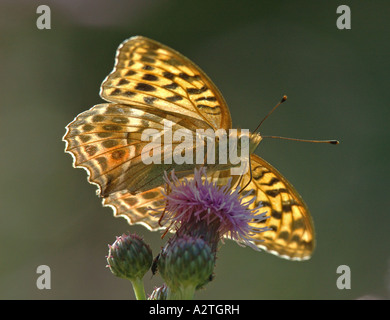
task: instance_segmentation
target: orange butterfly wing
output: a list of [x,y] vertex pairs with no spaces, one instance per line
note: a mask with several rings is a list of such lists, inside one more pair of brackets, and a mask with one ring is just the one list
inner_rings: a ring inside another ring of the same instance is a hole
[[[315,236],[313,223],[308,209],[302,198],[291,184],[270,164],[255,154],[251,154],[251,158],[252,180],[246,188],[244,192],[252,191],[252,195],[245,197],[242,201],[246,201],[256,197],[255,202],[250,206],[253,208],[261,202],[263,206],[260,211],[264,212],[267,211],[269,218],[260,223],[253,222],[253,225],[260,228],[267,227],[272,230],[259,233],[253,238],[256,245],[261,248],[271,253],[288,259],[297,260],[309,259],[315,247]],[[241,187],[245,186],[250,180],[250,173],[248,172],[243,178],[240,184]]]
[[127,104],[138,103],[144,105],[145,108],[156,108],[162,111],[182,114],[192,118],[202,120],[215,130],[220,128],[229,129],[232,125],[230,113],[222,94],[205,73],[191,61],[176,51],[156,41],[140,36],[136,36],[124,41],[118,48],[115,65],[113,70],[102,83],[100,95],[106,101]]

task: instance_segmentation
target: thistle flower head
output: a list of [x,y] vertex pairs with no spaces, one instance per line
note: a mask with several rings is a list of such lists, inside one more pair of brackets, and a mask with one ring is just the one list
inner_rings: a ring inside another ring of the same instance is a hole
[[165,193],[166,203],[164,219],[169,220],[179,226],[178,234],[189,234],[193,236],[201,236],[210,242],[214,242],[226,237],[256,249],[258,248],[251,242],[251,236],[258,232],[265,231],[251,226],[250,223],[254,218],[258,221],[264,220],[266,212],[260,213],[261,204],[253,209],[248,208],[255,200],[254,198],[244,203],[242,200],[247,194],[242,197],[239,193],[239,189],[231,190],[231,178],[226,185],[221,187],[207,180],[206,169],[202,167],[199,170],[195,169],[194,178],[190,180],[186,179],[179,180],[172,171],[170,179],[166,173],[165,176],[166,186]]

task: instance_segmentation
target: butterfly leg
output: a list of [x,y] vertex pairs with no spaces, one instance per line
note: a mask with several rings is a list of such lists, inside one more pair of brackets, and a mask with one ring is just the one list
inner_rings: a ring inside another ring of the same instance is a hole
[[[246,187],[251,183],[252,179],[252,175],[251,162],[251,157],[249,157],[249,166],[250,174],[250,178],[248,182],[239,192],[240,193],[245,190]],[[244,175],[241,175],[240,180],[241,183],[241,180],[243,176]]]
[[161,237],[162,240],[166,235],[170,229],[173,224],[174,224],[174,221],[172,221],[168,227],[167,227],[165,231]]

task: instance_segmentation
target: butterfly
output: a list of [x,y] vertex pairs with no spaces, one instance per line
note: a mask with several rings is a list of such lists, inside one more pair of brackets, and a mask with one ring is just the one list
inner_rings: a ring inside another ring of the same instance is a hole
[[[165,202],[162,192],[164,188],[163,173],[174,169],[178,177],[190,176],[195,166],[186,164],[145,164],[142,160],[142,151],[148,142],[141,138],[145,129],[153,129],[164,135],[164,120],[172,123],[172,132],[183,129],[195,135],[197,129],[232,129],[232,121],[228,106],[219,90],[202,70],[186,57],[174,50],[156,41],[140,36],[135,36],[124,41],[118,48],[114,68],[101,85],[100,96],[108,102],[96,105],[90,109],[79,114],[66,128],[66,133],[63,138],[66,144],[66,152],[72,154],[74,167],[84,168],[88,174],[88,181],[98,186],[98,193],[103,199],[103,205],[112,207],[115,216],[125,217],[130,224],[140,224],[151,230],[160,230],[159,217],[151,214],[151,210],[163,207]],[[270,164],[255,154],[250,153],[250,170],[239,178],[235,177],[236,187],[245,188],[244,202],[255,198],[251,206],[253,208],[261,203],[269,218],[260,222],[253,221],[253,226],[261,228],[268,227],[268,231],[254,235],[253,241],[259,248],[283,258],[294,260],[304,260],[310,258],[315,246],[314,226],[308,208],[294,187]],[[231,175],[231,169],[218,163],[214,165],[207,165],[208,178],[220,185],[226,184]],[[250,148],[253,153],[261,139],[260,133],[250,134]]]

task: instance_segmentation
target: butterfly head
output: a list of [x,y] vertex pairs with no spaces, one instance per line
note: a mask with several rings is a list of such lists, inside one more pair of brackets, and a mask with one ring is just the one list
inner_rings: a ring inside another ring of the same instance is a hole
[[254,153],[254,152],[259,144],[263,138],[258,132],[252,133],[248,130],[239,129],[236,131],[234,131],[230,133],[229,139],[233,139],[237,141],[237,148],[240,149],[245,149],[250,152],[248,153],[250,154]]
[[254,153],[254,152],[261,141],[262,140],[262,136],[259,133],[255,132],[256,133],[249,133],[249,150],[250,154]]

